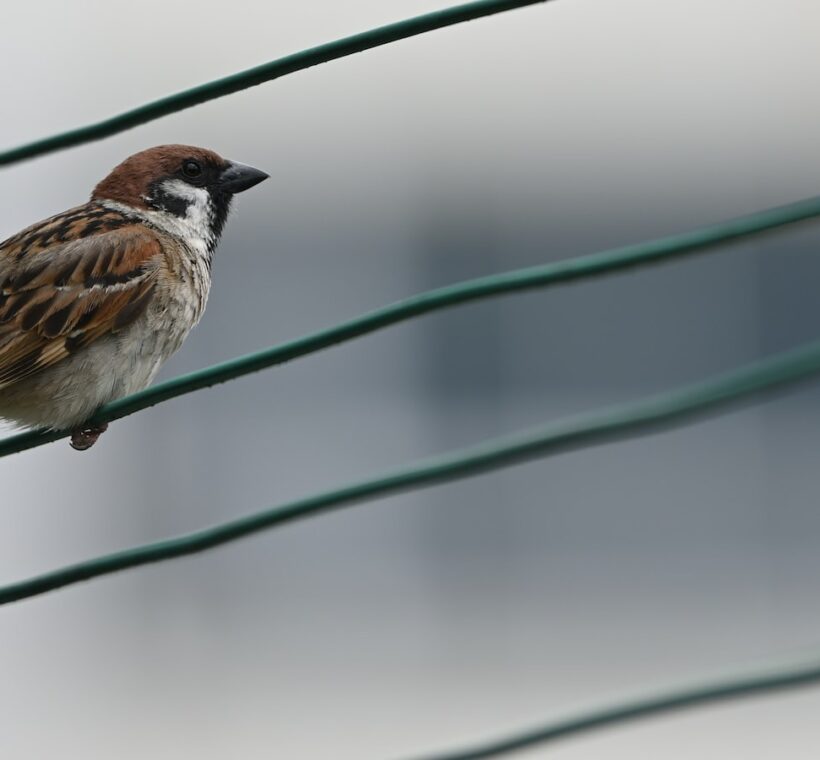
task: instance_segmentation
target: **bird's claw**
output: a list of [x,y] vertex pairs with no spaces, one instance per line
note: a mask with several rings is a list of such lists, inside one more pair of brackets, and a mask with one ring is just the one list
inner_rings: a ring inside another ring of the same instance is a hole
[[101,423],[103,424],[86,427],[82,427],[72,431],[70,444],[75,450],[84,451],[92,447],[98,439],[108,428],[108,423]]

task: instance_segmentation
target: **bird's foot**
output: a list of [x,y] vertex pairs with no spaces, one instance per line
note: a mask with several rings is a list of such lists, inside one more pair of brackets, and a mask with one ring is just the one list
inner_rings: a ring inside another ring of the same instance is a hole
[[103,423],[95,426],[81,427],[72,431],[70,444],[75,450],[84,451],[90,448],[96,443],[98,439],[108,428],[108,423]]

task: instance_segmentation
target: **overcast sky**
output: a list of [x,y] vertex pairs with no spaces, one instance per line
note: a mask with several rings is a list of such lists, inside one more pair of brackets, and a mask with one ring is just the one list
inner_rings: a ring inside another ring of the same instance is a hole
[[[324,517],[196,557],[107,578],[0,610],[0,754],[5,758],[288,758],[375,760],[458,746],[620,697],[816,650],[820,632],[815,580],[819,571],[818,391],[808,388],[793,396],[681,431],[550,460]],[[416,38],[297,74],[89,145],[0,170],[0,238],[76,203],[122,158],[149,145],[172,142],[199,144],[270,172],[272,179],[242,197],[217,256],[207,316],[162,375],[168,377],[300,335],[436,285],[664,235],[817,194],[820,136],[819,4],[808,0],[557,0]],[[674,267],[461,308],[118,421],[88,454],[72,452],[65,441],[0,461],[0,582],[198,527],[381,472],[389,467],[578,411],[697,379],[817,336],[818,228],[809,224]],[[98,2],[9,3],[0,50],[0,145],[9,146],[105,117],[146,101],[312,45],[444,6],[430,1]],[[531,753],[556,760],[816,757],[818,696],[808,692],[648,723]]]

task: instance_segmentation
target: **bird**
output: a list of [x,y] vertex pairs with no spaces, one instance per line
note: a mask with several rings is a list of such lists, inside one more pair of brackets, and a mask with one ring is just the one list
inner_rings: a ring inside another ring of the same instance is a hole
[[235,194],[248,190],[269,177],[264,171],[227,159],[208,149],[176,144],[152,147],[128,157],[95,186],[88,202],[31,225],[0,244],[0,418],[17,426],[70,433],[72,448],[82,451],[92,447],[108,426],[89,422],[99,407],[148,387],[163,363],[176,351],[203,314],[211,287],[211,263]]

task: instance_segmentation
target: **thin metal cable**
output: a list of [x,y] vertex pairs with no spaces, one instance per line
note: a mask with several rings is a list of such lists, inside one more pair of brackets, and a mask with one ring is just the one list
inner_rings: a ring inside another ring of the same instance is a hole
[[87,580],[131,568],[198,553],[270,528],[342,507],[400,492],[464,478],[515,464],[523,461],[656,432],[701,416],[719,411],[763,392],[785,387],[820,373],[820,341],[699,383],[623,405],[613,406],[511,436],[499,438],[391,471],[383,475],[184,535],[95,558],[0,588],[0,604],[6,604]]
[[[682,390],[543,428],[530,434],[501,439],[401,470],[378,479],[308,499],[188,535],[102,557],[0,589],[0,605],[84,580],[140,565],[198,552],[285,522],[398,491],[465,477],[535,457],[653,432],[768,390],[782,387],[820,373],[820,343]],[[418,315],[473,300],[573,280],[673,258],[724,241],[817,215],[815,210],[800,217],[726,235],[723,239],[635,256],[635,247],[596,255],[600,260],[587,269],[573,268],[583,260],[512,272],[433,291],[293,342],[176,379],[106,407],[96,420],[113,420],[162,401],[311,353]],[[0,166],[97,140],[176,112],[312,66],[446,26],[547,0],[521,0],[510,2],[476,2],[419,17],[330,43],[164,98],[97,123],[0,152]],[[741,677],[610,707],[469,750],[431,757],[427,760],[478,760],[505,754],[609,725],[709,703],[816,684],[820,679],[820,664],[814,662],[766,674]],[[63,435],[30,433],[0,441],[0,456],[39,445]]]
[[[701,252],[709,248],[780,227],[820,216],[820,196],[681,234],[557,262],[498,274],[462,282],[423,293],[298,339],[178,377],[107,405],[94,416],[92,423],[109,422],[177,397],[296,359],[419,316],[469,302],[527,290],[577,281],[649,265],[663,263]],[[33,431],[0,439],[0,458],[65,437],[66,433]]]
[[500,740],[493,741],[465,750],[442,754],[425,756],[423,760],[483,760],[509,754],[609,726],[647,718],[713,703],[757,696],[768,693],[817,685],[820,681],[820,662],[815,660],[807,663],[771,668],[764,672],[728,677],[724,680],[715,680],[686,689],[668,692],[640,700],[622,703],[552,723]]
[[191,107],[321,64],[434,30],[549,0],[479,0],[384,26],[286,56],[247,70],[176,93],[98,122],[25,144],[0,153],[0,166],[8,165],[28,159],[101,139]]

